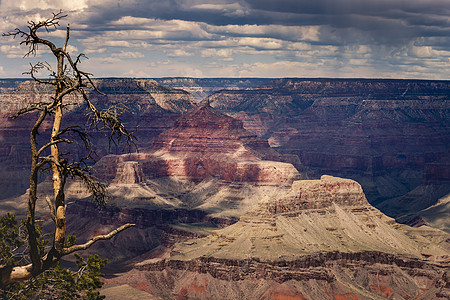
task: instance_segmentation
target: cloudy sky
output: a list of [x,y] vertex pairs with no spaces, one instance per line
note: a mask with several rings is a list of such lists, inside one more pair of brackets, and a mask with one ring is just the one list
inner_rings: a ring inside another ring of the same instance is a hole
[[[341,77],[450,79],[450,0],[220,0],[0,0],[0,32],[6,32],[18,27],[24,28],[27,20],[40,20],[61,9],[69,15],[63,21],[59,30],[43,34],[61,44],[66,24],[70,23],[71,33],[70,48],[72,55],[82,51],[90,58],[81,65],[98,77],[156,77],[179,76],[202,77]],[[26,48],[18,46],[19,41],[6,37],[0,37],[0,77],[22,77],[31,62],[51,59],[42,52],[33,58],[22,58]]]

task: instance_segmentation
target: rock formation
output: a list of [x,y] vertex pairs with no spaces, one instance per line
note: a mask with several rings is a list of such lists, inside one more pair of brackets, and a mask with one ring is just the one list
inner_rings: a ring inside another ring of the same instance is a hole
[[213,177],[226,182],[245,182],[281,184],[290,183],[301,176],[292,164],[281,162],[284,158],[271,148],[267,142],[256,137],[256,135],[244,129],[241,121],[222,114],[211,108],[207,102],[192,112],[179,118],[175,123],[174,128],[165,131],[156,138],[152,147],[137,154],[128,154],[120,156],[106,156],[97,163],[96,168],[99,177],[111,181],[113,175],[115,183],[135,183],[148,179],[171,176],[186,179],[197,182]]
[[428,227],[418,229],[398,224],[368,204],[360,185],[351,180],[324,176],[319,180],[303,180],[295,181],[288,192],[278,197],[263,201],[240,217],[238,222],[222,229],[212,231],[205,237],[198,236],[178,243],[167,252],[154,252],[153,257],[135,265],[134,269],[108,281],[109,285],[126,284],[148,293],[154,297],[166,298],[265,299],[378,299],[389,298],[408,299],[414,297],[425,299],[446,299],[450,294],[448,283],[449,253],[448,234]]
[[[119,110],[123,110],[121,116],[130,131],[135,131],[140,142],[139,147],[148,147],[156,136],[164,130],[171,127],[174,121],[180,114],[193,109],[195,105],[192,97],[185,91],[163,87],[153,80],[149,79],[142,80],[130,79],[98,79],[94,81],[100,90],[107,93],[106,97],[91,90],[87,90],[92,101],[101,109],[113,105],[117,105]],[[0,146],[0,181],[1,199],[19,195],[25,191],[29,183],[28,173],[30,164],[29,135],[35,115],[31,114],[23,116],[17,119],[13,119],[9,117],[30,103],[44,101],[54,94],[49,87],[40,85],[32,81],[10,80],[1,80],[0,85],[0,138],[2,142]],[[90,130],[94,150],[100,157],[110,153],[123,153],[123,148],[109,145],[104,131]],[[87,125],[86,115],[87,111],[81,106],[74,105],[69,107],[64,120],[64,126],[79,125]],[[72,155],[82,157],[86,154],[81,147],[75,147],[71,149]],[[81,103],[81,98],[74,98],[72,100],[76,103]],[[44,123],[43,130],[48,129],[49,125]],[[41,136],[45,135],[44,131]]]
[[194,78],[177,77],[173,78],[164,78],[154,79],[161,85],[172,88],[184,90],[188,92],[199,102],[212,93],[222,90],[239,90],[248,89],[268,83],[271,79],[263,78]]
[[[282,154],[290,154],[293,159],[288,161],[317,179],[322,173],[354,179],[361,183],[370,202],[376,205],[388,214],[406,222],[450,192],[448,175],[449,81],[354,79],[278,79],[162,78],[157,80],[116,78],[97,80],[100,89],[107,93],[107,97],[90,93],[97,104],[125,104],[129,107],[122,116],[129,128],[136,131],[140,148],[148,148],[161,132],[171,127],[180,114],[185,113],[210,92],[214,92],[209,98],[212,107],[242,120],[245,128],[265,139]],[[28,156],[28,130],[31,122],[26,118],[14,121],[7,119],[9,115],[27,103],[50,96],[49,91],[32,83],[19,80],[0,80],[0,113],[1,117],[0,134],[3,140],[0,146],[0,188],[3,192],[0,198],[23,193],[28,183],[25,173],[28,168],[24,161]],[[100,157],[110,153],[123,153],[121,148],[113,146],[110,150],[103,133],[94,133],[95,149]],[[84,111],[75,109],[67,117],[75,123],[84,118]],[[398,205],[398,201],[409,205]],[[408,212],[404,207],[412,207]]]
[[[66,190],[68,222],[81,241],[126,221],[138,225],[125,234],[92,249],[114,258],[113,263],[128,263],[128,271],[108,280],[107,287],[134,292],[133,288],[152,297],[166,298],[214,298],[221,299],[266,298],[308,299],[345,298],[355,299],[410,298],[444,299],[450,295],[448,287],[449,251],[448,236],[445,232],[425,226],[414,228],[399,224],[369,204],[360,185],[352,180],[323,175],[319,180],[301,180],[300,172],[287,159],[269,146],[268,142],[245,130],[241,121],[218,112],[206,102],[193,111],[178,118],[171,129],[163,131],[154,141],[153,145],[137,153],[104,156],[94,167],[97,176],[107,182],[112,198],[106,210],[99,212],[87,201],[88,195],[79,181],[69,182]],[[40,185],[41,199],[51,187],[51,181],[45,181]],[[3,206],[21,203],[19,198],[3,202]],[[40,212],[46,220],[45,205],[42,200]]]
[[[449,93],[450,85],[449,81],[393,80],[352,79],[276,79],[262,86],[243,90],[225,90],[213,94],[208,98],[212,106],[243,120],[246,128],[267,139],[279,152],[297,155],[313,177],[327,174],[354,179],[361,183],[369,201],[394,217],[413,216],[450,192],[450,182],[448,178],[449,121],[450,103]],[[400,211],[396,203],[399,198],[404,200]],[[434,190],[433,196],[419,191]],[[416,192],[406,195],[417,188]],[[408,206],[411,210],[404,212]]]
[[[142,197],[140,203],[159,204],[159,215],[164,208],[166,216],[161,218],[148,210],[135,220],[144,227],[166,220],[165,242],[150,254],[152,258],[139,263],[130,271],[108,281],[110,285],[131,286],[160,298],[222,298],[225,293],[228,299],[276,297],[297,297],[301,299],[314,299],[326,297],[348,297],[367,299],[386,297],[428,297],[432,299],[446,298],[448,294],[446,270],[449,266],[449,253],[448,234],[430,227],[412,228],[399,224],[368,204],[360,184],[352,180],[322,175],[321,180],[301,180],[291,164],[265,160],[282,158],[267,143],[245,130],[240,121],[219,113],[205,103],[193,112],[178,119],[173,128],[161,133],[151,148],[138,154],[104,157],[97,165],[98,174],[116,174],[105,178],[111,182],[110,189],[120,198],[133,192],[134,206],[137,202],[135,195],[138,188],[147,187],[147,194],[158,185],[171,185],[173,189],[167,189],[164,204],[157,196],[161,191],[155,193],[152,199]],[[232,224],[215,223],[228,226],[217,230],[205,229],[204,224],[233,217],[238,221]],[[182,222],[179,214],[191,214],[196,210],[196,217]],[[120,219],[137,213],[133,212],[114,214]],[[246,288],[255,285],[259,287],[251,291]]]

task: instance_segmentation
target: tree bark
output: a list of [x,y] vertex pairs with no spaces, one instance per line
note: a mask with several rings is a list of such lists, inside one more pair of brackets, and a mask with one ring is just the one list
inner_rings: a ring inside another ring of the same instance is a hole
[[61,95],[64,90],[63,75],[64,77],[64,57],[62,53],[57,53],[57,74],[56,81],[57,85],[55,94],[56,106],[52,131],[51,140],[53,143],[50,148],[53,161],[52,165],[53,185],[55,203],[56,225],[54,241],[54,246],[57,252],[62,254],[66,231],[65,204],[63,177],[60,166],[60,158],[59,145],[57,142],[60,133],[63,114],[62,107],[62,99]]
[[[63,185],[63,180],[61,170],[59,166],[60,162],[60,155],[58,143],[51,144],[51,155],[53,160],[52,167],[52,175],[54,195],[55,206],[56,220],[56,225],[54,241],[54,246],[57,251],[61,253],[64,246],[65,235],[66,231],[65,205]],[[60,131],[62,116],[62,105],[58,104],[55,113],[55,117],[52,132],[52,136],[51,138],[53,142],[59,138],[58,135]]]

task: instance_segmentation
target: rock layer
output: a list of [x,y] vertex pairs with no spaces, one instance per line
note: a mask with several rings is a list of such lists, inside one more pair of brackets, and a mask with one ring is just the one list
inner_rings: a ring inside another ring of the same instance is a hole
[[323,176],[321,180],[295,181],[289,193],[282,197],[260,202],[256,208],[241,216],[240,221],[225,228],[213,231],[205,237],[198,237],[177,243],[170,253],[147,260],[135,265],[134,269],[112,280],[108,284],[129,284],[156,297],[166,298],[267,299],[289,298],[300,299],[325,299],[329,298],[344,299],[380,299],[389,298],[408,299],[415,296],[424,299],[446,299],[450,294],[448,286],[449,266],[448,237],[445,233],[429,228],[414,229],[397,223],[369,205],[359,185],[352,180]]
[[137,183],[145,178],[150,179],[162,177],[173,176],[199,182],[210,177],[214,177],[227,182],[246,182],[274,184],[289,184],[301,176],[292,164],[281,162],[284,158],[271,148],[266,141],[260,139],[254,134],[244,130],[242,122],[217,112],[206,103],[194,111],[185,116],[180,117],[173,128],[160,134],[151,148],[140,153],[120,156],[106,156],[97,163],[96,168],[99,177],[110,181],[113,175],[115,183]]
[[[184,91],[163,87],[153,80],[117,79],[98,79],[94,81],[102,92],[106,92],[107,96],[101,95],[91,90],[86,90],[93,103],[101,110],[109,106],[117,105],[122,118],[130,132],[136,131],[136,135],[140,142],[139,147],[147,147],[151,145],[154,138],[164,130],[170,128],[177,117],[181,114],[193,109],[195,104],[191,95]],[[1,80],[0,85],[0,147],[0,199],[21,195],[29,185],[30,152],[29,147],[29,133],[34,123],[36,114],[28,114],[16,119],[9,118],[20,109],[33,102],[47,101],[54,93],[49,87],[40,85],[32,81],[14,80]],[[82,107],[82,97],[72,96],[66,99],[79,105],[68,106],[63,122],[63,126],[83,125],[87,124],[86,115],[87,111]],[[106,131],[90,130],[93,148],[100,157],[110,153],[123,153],[123,146],[109,145]],[[84,157],[86,154],[82,147],[72,147],[70,151],[74,157]],[[43,139],[51,125],[47,122],[42,126],[39,138]],[[38,140],[42,145],[45,141]]]
[[[354,179],[361,183],[369,200],[376,205],[384,201],[379,207],[392,216],[412,215],[434,203],[450,192],[450,182],[448,178],[449,121],[450,103],[450,81],[392,80],[352,79],[302,79],[288,78],[274,80],[262,86],[243,90],[226,90],[215,93],[208,97],[213,107],[231,114],[243,121],[246,128],[267,139],[279,152],[297,155],[305,168],[313,177],[327,174]],[[435,193],[430,201],[422,201],[422,198],[430,198],[428,193],[419,194],[420,188],[410,195],[406,195],[421,185],[433,187],[441,193]],[[406,194],[403,209],[398,210],[395,201]],[[412,209],[405,212],[408,207]]]

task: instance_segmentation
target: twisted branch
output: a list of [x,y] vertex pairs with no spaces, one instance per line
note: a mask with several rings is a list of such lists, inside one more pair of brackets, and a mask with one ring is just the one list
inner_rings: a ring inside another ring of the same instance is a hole
[[[105,204],[108,196],[105,184],[98,182],[84,161],[91,158],[92,151],[84,158],[76,162],[69,163],[63,158],[64,154],[60,152],[59,147],[61,143],[71,144],[75,140],[62,136],[73,134],[77,135],[83,142],[87,150],[91,145],[87,133],[78,126],[71,126],[61,130],[61,122],[64,108],[71,104],[63,103],[63,98],[72,93],[77,93],[82,96],[92,115],[94,125],[102,124],[111,131],[110,142],[124,138],[130,150],[134,144],[134,134],[128,132],[119,116],[117,106],[102,111],[98,110],[89,98],[84,89],[88,87],[103,95],[95,85],[91,78],[92,74],[82,71],[78,67],[85,55],[80,53],[73,62],[71,55],[67,51],[70,28],[66,27],[66,37],[62,49],[50,41],[39,37],[37,32],[41,29],[48,31],[58,27],[61,19],[67,16],[60,11],[49,18],[40,22],[29,21],[26,31],[17,28],[11,32],[2,35],[21,38],[21,43],[29,47],[24,57],[36,55],[40,45],[47,46],[58,62],[55,72],[48,62],[39,62],[34,65],[30,64],[30,71],[26,73],[35,81],[41,84],[54,86],[55,94],[50,100],[31,104],[17,112],[12,118],[16,118],[24,114],[36,111],[40,112],[30,134],[32,161],[26,225],[28,236],[28,242],[31,264],[17,267],[0,267],[0,286],[17,281],[24,281],[43,272],[54,265],[62,256],[81,250],[85,250],[97,241],[109,239],[134,224],[126,224],[105,235],[100,235],[93,238],[85,244],[68,247],[64,247],[64,241],[66,233],[64,187],[67,177],[80,177],[93,196],[94,201],[102,208]],[[35,225],[35,212],[37,196],[38,173],[44,171],[43,166],[51,166],[53,174],[54,199],[46,198],[50,214],[56,225],[53,246],[44,256],[40,253]],[[38,149],[36,137],[41,126],[48,115],[54,115],[53,129],[50,140]],[[44,80],[37,78],[37,74],[43,70],[49,72],[49,80]],[[51,150],[49,156],[42,156],[47,149]]]

